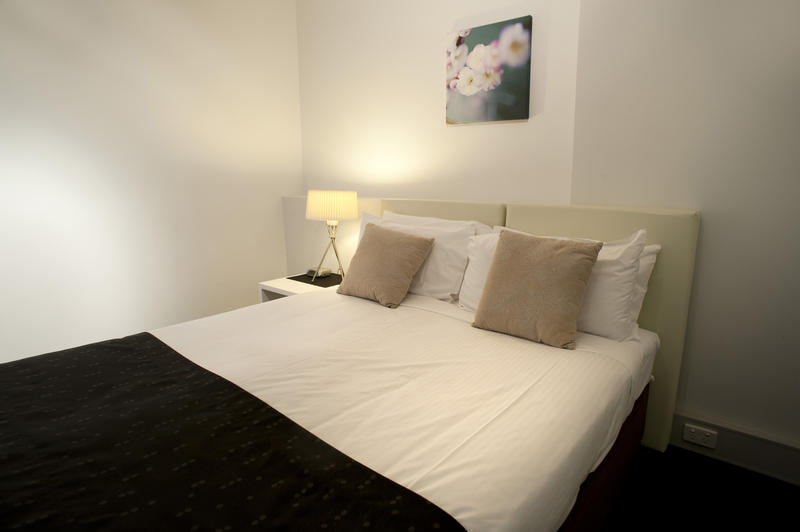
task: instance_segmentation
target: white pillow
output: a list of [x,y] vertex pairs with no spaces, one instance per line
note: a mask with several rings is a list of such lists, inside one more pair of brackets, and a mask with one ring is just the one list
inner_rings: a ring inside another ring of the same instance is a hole
[[432,297],[443,300],[453,301],[457,298],[467,263],[467,250],[469,239],[473,234],[474,228],[470,226],[454,229],[446,229],[400,224],[384,220],[380,226],[412,234],[436,239],[430,253],[417,272],[412,282],[408,292]]
[[411,234],[435,239],[431,252],[413,278],[409,292],[452,302],[457,298],[467,264],[467,248],[469,241],[475,230],[473,225],[467,222],[447,227],[441,225],[424,226],[403,224],[376,217],[368,213],[362,213],[361,235],[366,224],[370,223]]
[[[591,273],[578,323],[578,329],[584,331],[622,341],[632,337],[636,331],[636,319],[632,312],[634,289],[639,270],[639,257],[643,251],[646,233],[643,229],[625,239],[606,242],[600,252]],[[474,238],[468,254],[469,261],[459,297],[459,304],[465,309],[475,311],[488,271],[487,262],[491,263],[499,236],[499,231],[488,235]],[[497,226],[496,231],[506,229]]]
[[639,269],[632,299],[631,312],[634,321],[638,322],[638,319],[648,287],[649,280],[653,271],[658,254],[662,248],[657,243],[645,246],[640,256]]
[[381,225],[382,219],[369,213],[365,212],[361,212],[361,220],[359,234],[359,242],[363,235],[365,228],[368,223],[372,223],[376,225]]
[[495,233],[489,233],[474,236],[469,239],[468,252],[468,261],[459,295],[459,307],[475,312],[478,306],[488,272],[492,262],[499,235]]
[[398,214],[391,211],[384,211],[383,216],[384,220],[410,225],[448,229],[460,228],[466,225],[473,227],[475,231],[473,234],[486,234],[492,232],[492,228],[480,222],[475,221],[453,220],[431,217],[427,217]]
[[632,302],[639,270],[639,258],[645,246],[646,230],[639,230],[628,238],[604,243],[590,276],[581,312],[578,318],[578,329],[587,332],[621,341],[627,340],[635,335],[637,328],[636,321],[631,312]]

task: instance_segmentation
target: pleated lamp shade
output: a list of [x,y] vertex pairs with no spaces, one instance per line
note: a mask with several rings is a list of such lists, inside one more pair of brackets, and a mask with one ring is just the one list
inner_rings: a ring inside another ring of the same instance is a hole
[[306,218],[314,220],[337,221],[341,220],[356,219],[359,217],[357,195],[357,191],[319,190],[309,190],[307,195],[306,212]]

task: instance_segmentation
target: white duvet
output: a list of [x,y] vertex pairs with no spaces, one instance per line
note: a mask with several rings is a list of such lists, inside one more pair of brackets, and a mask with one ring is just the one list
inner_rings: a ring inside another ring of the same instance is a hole
[[325,290],[286,298],[152,331],[156,336],[193,362],[239,385],[352,458],[429,499],[456,518],[467,530],[556,530],[573,506],[580,484],[605,455],[649,377],[658,342],[655,334],[640,330],[640,339],[622,343],[582,333],[573,352],[471,327],[473,314],[441,301],[412,294],[395,310],[368,301]]

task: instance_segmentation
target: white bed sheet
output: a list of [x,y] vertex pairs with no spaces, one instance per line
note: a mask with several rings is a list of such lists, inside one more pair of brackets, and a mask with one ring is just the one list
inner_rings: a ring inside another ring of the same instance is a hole
[[573,352],[471,327],[473,314],[443,301],[411,295],[396,309],[383,308],[375,303],[325,290],[294,296],[152,331],[154,335],[194,362],[240,386],[352,458],[429,499],[456,518],[467,530],[556,530],[564,520],[586,475],[602,460],[650,375],[659,338],[644,330],[638,340],[623,343],[580,333]]

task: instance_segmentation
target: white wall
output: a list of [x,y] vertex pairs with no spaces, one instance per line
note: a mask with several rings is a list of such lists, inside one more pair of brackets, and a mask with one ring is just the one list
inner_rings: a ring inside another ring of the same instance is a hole
[[800,3],[794,0],[658,1],[611,0],[583,3],[581,11],[572,202],[693,207],[702,211],[700,240],[688,336],[678,400],[679,414],[751,433],[800,448],[800,359],[794,336],[799,319],[800,283],[796,280],[800,259],[800,144],[800,31]]
[[[371,0],[299,0],[298,15],[303,141],[303,168],[306,188],[355,188],[361,196],[436,198],[506,201],[512,199],[567,204],[570,193],[579,0],[478,1],[470,0],[379,2]],[[445,125],[445,35],[451,31],[529,14],[533,15],[532,60],[532,116],[528,121],[472,125]]]
[[6,0],[0,4],[0,299],[0,361],[135,332],[255,303],[256,282],[286,273],[280,196],[302,192],[295,2],[289,0],[267,2],[237,0],[235,8],[224,2],[142,0],[121,2],[37,0]]

